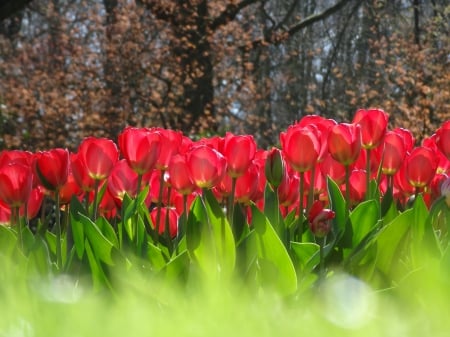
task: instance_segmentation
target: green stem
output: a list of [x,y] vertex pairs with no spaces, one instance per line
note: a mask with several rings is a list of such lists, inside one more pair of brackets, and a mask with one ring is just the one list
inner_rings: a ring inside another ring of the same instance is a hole
[[320,250],[319,252],[320,256],[319,273],[319,279],[324,279],[325,277],[325,263],[324,252],[324,248],[326,244],[326,236],[324,237],[319,239],[319,244]]
[[61,233],[60,212],[60,200],[59,191],[58,188],[55,192],[55,201],[56,205],[55,212],[56,221],[55,225],[56,243],[56,252],[57,266],[59,271],[61,271],[63,266],[62,259],[62,252]]
[[311,174],[309,190],[306,212],[308,212],[311,207],[314,200],[314,196],[315,172],[316,167],[314,165],[311,170]]
[[97,199],[98,195],[98,191],[100,182],[100,180],[95,180],[94,185],[94,194],[93,205],[93,209],[92,220],[95,222],[97,218],[98,206]]
[[346,186],[345,191],[346,212],[346,219],[348,218],[350,209],[350,167],[349,165],[345,165],[345,182]]
[[160,178],[159,185],[160,183],[159,190],[157,206],[157,211],[156,222],[155,227],[156,225],[156,232],[159,236],[158,231],[161,215],[161,211],[163,194],[164,180],[164,171],[160,171]]
[[299,219],[298,234],[297,241],[301,243],[302,241],[302,237],[304,228],[303,223],[303,213],[304,209],[303,209],[304,189],[304,172],[300,172],[300,181],[299,196],[300,200],[299,201]]
[[236,177],[232,177],[231,180],[232,178],[231,194],[229,195],[228,202],[227,213],[228,211],[228,219],[231,227],[233,228],[233,224],[234,208],[235,195],[237,179]]
[[366,149],[366,200],[368,200],[371,194],[370,191],[370,182],[371,168],[371,164],[370,159],[371,149]]
[[18,237],[19,245],[22,251],[23,251],[24,247],[23,240],[23,235],[22,224],[20,220],[20,207],[12,207],[11,210],[11,224],[12,226],[17,225],[18,229]]
[[143,174],[142,176],[142,174],[138,174],[137,181],[136,198],[139,195],[141,187],[142,181]]

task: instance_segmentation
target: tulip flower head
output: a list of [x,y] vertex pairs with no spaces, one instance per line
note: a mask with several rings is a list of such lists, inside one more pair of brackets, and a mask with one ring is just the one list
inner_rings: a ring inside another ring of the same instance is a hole
[[311,232],[317,237],[321,238],[326,236],[330,232],[331,228],[331,221],[329,221],[335,217],[335,212],[329,209],[325,209],[321,201],[317,200],[312,205],[309,212],[308,216],[308,220]]
[[254,158],[256,151],[256,143],[252,135],[234,135],[231,133],[227,133],[223,141],[223,149],[222,153],[225,157],[227,161],[227,172],[230,177],[236,178],[242,176],[247,170],[251,163]]
[[342,164],[347,166],[355,162],[358,157],[360,153],[361,147],[361,127],[357,124],[340,123],[331,127],[328,138],[328,148],[331,155],[335,160]]
[[0,167],[0,199],[11,208],[18,207],[27,203],[31,193],[33,180],[32,171],[30,167],[21,163],[13,162]]
[[284,156],[286,160],[293,169],[298,172],[305,172],[311,169],[317,162],[321,149],[320,140],[320,133],[317,128],[309,127],[303,127],[292,125],[286,130],[288,131],[280,133],[280,140]]
[[216,150],[206,145],[201,144],[197,146],[195,146],[187,153],[187,163],[190,174],[197,187],[202,188],[211,188],[218,184],[222,180],[223,176],[226,172],[226,160],[224,156]]
[[111,139],[104,138],[86,137],[81,143],[78,150],[79,155],[86,167],[89,176],[95,180],[104,180],[109,176],[115,164],[119,158],[119,152],[115,143]]
[[406,159],[406,173],[406,177],[411,186],[418,188],[422,188],[428,185],[432,180],[435,174],[436,174],[437,164],[435,153],[431,149],[421,146],[423,147],[416,147]]
[[138,174],[145,174],[153,169],[160,155],[161,147],[161,136],[155,129],[141,128],[127,127],[118,137],[118,141],[119,149],[131,168]]
[[443,123],[441,127],[436,131],[436,143],[441,152],[446,156],[449,161],[450,159],[450,120],[447,120],[447,121]]
[[265,174],[266,178],[269,183],[273,188],[277,188],[282,182],[283,178],[286,174],[286,168],[284,159],[280,150],[276,148],[272,148],[268,153],[265,162]]
[[388,114],[383,111],[379,109],[368,109],[370,110],[359,109],[354,116],[353,123],[357,124],[361,126],[361,143],[363,148],[368,149],[373,149],[380,145],[386,132],[388,121]]
[[68,178],[70,165],[69,152],[65,149],[58,148],[47,151],[36,153],[34,157],[33,166],[34,171],[42,186],[51,191],[57,190],[65,184]]

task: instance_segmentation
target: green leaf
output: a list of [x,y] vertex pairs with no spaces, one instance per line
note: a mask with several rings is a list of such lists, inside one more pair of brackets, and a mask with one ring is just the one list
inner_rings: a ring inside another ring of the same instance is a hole
[[329,197],[330,207],[335,213],[335,217],[333,220],[333,231],[338,241],[343,236],[346,230],[346,225],[347,219],[346,212],[347,212],[345,200],[337,184],[329,177],[327,179],[327,185],[328,193]]
[[378,221],[380,216],[379,205],[375,200],[369,200],[359,204],[355,209],[351,212],[350,217],[353,230],[352,243],[352,247],[356,247],[373,229],[377,227]]
[[314,243],[307,242],[305,243],[291,242],[291,246],[292,250],[295,254],[300,265],[300,269],[302,272],[304,277],[314,269],[320,262],[320,248],[318,244]]
[[96,223],[94,223],[91,219],[84,215],[79,214],[79,219],[83,225],[85,234],[88,241],[89,241],[92,252],[96,255],[94,256],[107,264],[112,265],[114,264],[112,260],[111,255],[114,244],[103,235]]
[[284,245],[273,228],[265,215],[254,205],[252,205],[252,226],[254,229],[255,242],[257,253],[257,265],[259,274],[261,277],[262,285],[272,286],[282,294],[286,295],[294,293],[297,289],[297,276],[291,259]]
[[148,243],[147,248],[147,257],[150,262],[152,267],[154,271],[159,271],[165,267],[166,265],[166,261],[162,252],[160,248],[156,246],[151,243]]
[[203,195],[204,199],[197,197],[192,204],[187,223],[186,240],[188,252],[192,260],[196,262],[205,275],[213,280],[226,279],[230,277],[234,271],[236,255],[234,237],[228,221],[223,211],[211,191],[205,191]]
[[17,236],[16,232],[9,228],[5,226],[0,225],[0,245],[1,253],[6,256],[8,257],[12,257],[14,253],[16,247],[17,241]]
[[70,203],[70,218],[71,224],[70,226],[72,231],[74,244],[78,258],[81,259],[84,253],[85,248],[84,243],[85,243],[84,226],[80,218],[81,215],[88,216],[86,211],[76,196],[73,196]]
[[99,289],[103,286],[106,285],[112,288],[105,273],[100,262],[94,252],[88,240],[87,239],[85,243],[86,255],[87,255],[94,287],[95,289]]
[[376,264],[377,269],[382,272],[385,276],[394,277],[390,273],[394,265],[398,266],[398,262],[401,260],[402,254],[402,242],[406,236],[410,228],[411,224],[415,221],[414,217],[414,213],[412,209],[409,209],[401,214],[380,230],[376,238],[377,251]]
[[96,221],[96,224],[104,236],[112,243],[115,248],[119,248],[119,242],[116,234],[114,229],[107,219],[103,217],[99,217]]
[[188,251],[186,250],[176,256],[168,262],[165,266],[163,270],[165,273],[166,280],[169,282],[173,282],[177,281],[186,276],[189,266],[189,258]]
[[264,204],[264,213],[267,217],[272,226],[284,244],[286,245],[286,240],[285,225],[282,217],[280,211],[279,203],[277,193],[271,188],[269,184],[266,185],[264,196],[265,197]]

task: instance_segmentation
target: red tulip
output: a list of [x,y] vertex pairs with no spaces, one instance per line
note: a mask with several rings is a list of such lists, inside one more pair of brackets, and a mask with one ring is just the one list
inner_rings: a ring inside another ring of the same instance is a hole
[[227,161],[227,172],[230,177],[236,178],[242,176],[247,170],[251,163],[254,158],[256,151],[256,143],[252,135],[234,135],[228,132],[225,137],[223,141],[223,146],[222,153],[225,157]]
[[340,185],[345,182],[345,166],[337,161],[328,153],[325,157],[323,161],[320,165],[320,169],[323,175],[328,176],[337,184]]
[[169,181],[172,187],[176,190],[183,195],[189,195],[197,188],[193,181],[189,172],[186,155],[177,154],[173,156],[168,167]]
[[161,137],[161,147],[160,154],[157,161],[156,166],[157,170],[167,170],[172,156],[180,152],[182,146],[184,142],[183,139],[184,138],[182,133],[174,130],[159,128],[155,128],[159,133]]
[[411,152],[413,149],[415,142],[414,136],[410,130],[402,128],[396,128],[391,131],[402,137],[406,153],[407,152]]
[[434,151],[435,155],[436,155],[437,167],[436,173],[442,173],[447,174],[445,173],[450,172],[450,160],[442,153],[437,144],[437,135],[436,133],[429,137],[428,137],[424,139],[423,138],[422,145],[429,148]]
[[299,177],[296,175],[285,175],[278,189],[278,196],[280,205],[286,207],[294,205],[299,199]]
[[367,174],[365,170],[353,170],[350,175],[349,181],[350,185],[350,200],[353,205],[357,204],[363,201],[364,201],[365,195],[366,195],[367,187],[365,180],[366,174]]
[[280,150],[276,148],[272,148],[267,154],[267,157],[265,161],[264,172],[267,180],[272,187],[273,188],[277,188],[281,183],[284,175],[286,175],[286,168],[285,161]]
[[[26,204],[26,209],[27,213],[25,215],[25,205],[22,205],[19,210],[19,216],[25,216],[29,220],[35,218],[39,212],[41,207],[44,195],[41,190],[41,187],[36,187],[31,190],[30,196]],[[0,200],[0,225],[11,225],[11,209],[7,204]]]
[[68,178],[70,161],[69,160],[69,152],[65,149],[57,148],[47,151],[39,152],[34,155],[33,168],[35,173],[38,178],[41,185],[51,191],[57,190],[65,184]]
[[115,164],[119,158],[119,153],[116,145],[111,139],[104,138],[86,137],[81,143],[78,150],[81,159],[85,165],[89,176],[95,180],[102,180],[107,178],[110,174]]
[[33,160],[33,155],[31,152],[18,150],[5,150],[0,152],[0,166],[2,166],[8,164],[12,162],[17,162],[21,163],[25,165],[31,165]]
[[330,220],[335,217],[335,212],[329,209],[324,209],[323,205],[321,201],[315,201],[312,205],[309,211],[308,218],[309,226],[311,231],[315,236],[320,238],[326,236],[330,232],[331,228],[331,224]]
[[[252,163],[247,170],[244,175],[237,178],[236,185],[235,196],[234,200],[241,203],[245,204],[249,204],[251,201],[255,201],[257,193],[259,177],[259,169],[256,164]],[[217,186],[217,191],[221,196],[225,197],[231,194],[232,186],[232,180],[229,175],[225,175],[222,180]]]
[[154,167],[160,155],[161,147],[161,138],[160,133],[156,131],[156,129],[141,128],[127,127],[118,137],[118,145],[123,156],[127,161],[129,165],[136,173],[141,175],[151,171]]
[[10,223],[11,219],[11,211],[9,206],[1,200],[0,201],[0,226],[8,226],[12,223]]
[[[310,190],[315,195],[319,195],[325,192],[326,188],[326,183],[324,175],[321,170],[319,165],[319,167],[315,170],[314,171],[314,177],[312,177],[312,171],[309,171],[305,173],[305,183],[306,189]],[[310,188],[311,181],[314,185],[312,189],[308,189]]]
[[76,181],[71,171],[72,170],[69,170],[69,174],[65,184],[59,188],[59,200],[60,204],[67,204],[71,202],[72,196],[76,196],[80,195],[82,191],[80,187]]
[[114,166],[110,174],[107,179],[107,188],[115,201],[117,206],[121,208],[122,201],[126,193],[127,194],[132,197],[136,197],[137,187],[138,174],[130,167],[125,159],[118,161]]
[[448,120],[442,124],[440,128],[436,131],[436,143],[441,152],[446,156],[449,161],[450,159],[450,120]]
[[318,162],[322,161],[328,152],[328,145],[327,143],[328,139],[328,135],[330,128],[338,123],[332,119],[327,119],[321,116],[317,115],[306,115],[301,118],[297,125],[303,127],[310,125],[312,125],[317,128],[320,132],[320,140],[321,148],[319,152]]
[[159,224],[156,224],[157,213],[157,209],[155,207],[150,213],[150,215],[154,229],[156,225],[159,234],[161,235],[165,233],[166,221],[168,221],[169,236],[174,239],[177,235],[178,229],[178,224],[179,216],[175,209],[171,207],[162,207],[161,210],[161,215],[159,220]]
[[372,149],[378,147],[381,143],[386,132],[388,121],[389,115],[382,110],[378,109],[368,109],[370,110],[359,109],[354,116],[353,123],[361,126],[361,144],[363,148],[368,149]]
[[311,169],[317,162],[320,152],[321,146],[319,140],[319,132],[316,128],[310,127],[302,127],[291,125],[286,132],[282,132],[280,135],[280,140],[284,156],[286,160],[293,169],[298,172],[305,172]]
[[87,192],[94,190],[95,181],[89,174],[85,164],[81,157],[79,153],[71,153],[70,156],[71,166],[71,170],[74,178],[78,185],[82,191]]
[[328,139],[328,148],[331,155],[335,160],[344,165],[349,165],[355,162],[358,157],[360,153],[361,147],[361,133],[360,126],[357,124],[340,123],[331,127]]
[[0,169],[0,200],[3,200],[10,208],[19,207],[28,201],[32,188],[33,177],[31,168],[28,166],[20,163],[12,162],[12,163],[4,165]]
[[384,148],[382,156],[382,173],[388,175],[394,175],[400,168],[406,155],[405,144],[403,138],[399,134],[392,131],[386,133],[384,140]]
[[[98,209],[100,215],[108,219],[111,219],[115,217],[117,213],[117,207],[116,202],[110,192],[108,188],[107,188],[99,204]],[[93,198],[94,193],[93,192],[89,195]],[[103,182],[106,183],[106,181]]]
[[430,183],[434,176],[436,172],[437,165],[436,158],[434,151],[426,147],[416,147],[406,159],[405,163],[406,165],[406,177],[408,181],[413,187],[418,188],[422,188],[426,186]]
[[226,172],[226,159],[222,154],[208,146],[200,144],[201,145],[195,146],[187,153],[187,162],[190,174],[195,184],[200,188],[212,188],[220,182]]
[[[146,201],[149,203],[153,203],[157,204],[160,202],[166,205],[169,198],[169,174],[165,171],[158,170],[154,170],[149,178],[149,184],[150,188],[148,196]],[[159,200],[160,196],[159,195],[160,191],[161,179],[161,174],[163,177],[162,182],[163,184],[161,200]]]

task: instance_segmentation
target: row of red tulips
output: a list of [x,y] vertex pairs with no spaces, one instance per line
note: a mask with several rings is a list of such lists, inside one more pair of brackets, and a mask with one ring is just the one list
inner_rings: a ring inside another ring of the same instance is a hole
[[44,195],[51,196],[60,207],[69,203],[73,195],[94,203],[98,200],[97,194],[106,185],[100,203],[94,205],[92,217],[96,218],[99,214],[111,219],[118,214],[125,193],[133,197],[145,186],[150,185],[150,190],[146,202],[151,209],[152,222],[162,224],[164,218],[169,217],[171,237],[176,235],[179,215],[188,211],[190,201],[203,189],[212,189],[216,197],[232,210],[235,202],[246,204],[253,202],[262,207],[264,190],[267,181],[277,192],[282,213],[298,207],[300,214],[311,208],[316,199],[326,204],[326,176],[331,177],[341,188],[349,205],[354,205],[364,200],[371,191],[371,180],[377,180],[380,194],[391,191],[400,205],[404,205],[409,197],[422,192],[428,203],[441,194],[440,189],[450,170],[450,120],[444,122],[434,135],[417,145],[410,130],[398,128],[388,131],[388,115],[380,109],[357,110],[352,123],[341,123],[315,115],[306,116],[280,134],[281,149],[274,148],[267,150],[258,149],[252,135],[236,135],[228,133],[223,137],[211,137],[194,141],[179,132],[160,128],[125,128],[118,138],[117,144],[111,139],[89,137],[83,140],[75,154],[60,148],[34,153],[17,150],[0,152],[0,224],[15,224],[21,216],[30,219],[38,215]]

